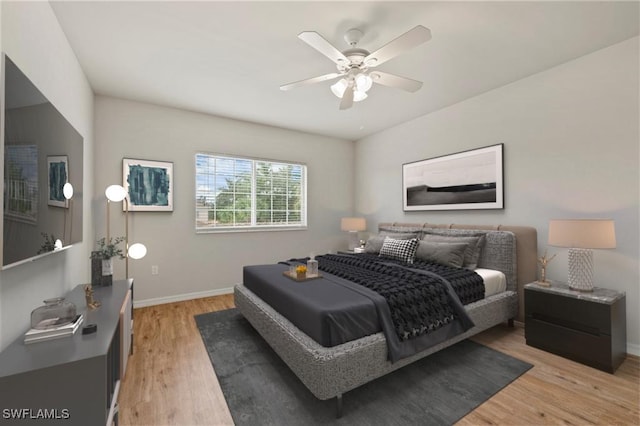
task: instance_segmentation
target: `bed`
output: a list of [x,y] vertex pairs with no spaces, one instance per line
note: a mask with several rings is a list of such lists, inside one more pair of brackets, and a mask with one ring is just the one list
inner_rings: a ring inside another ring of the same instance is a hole
[[[234,293],[237,308],[312,393],[317,398],[323,400],[336,398],[338,417],[342,411],[342,395],[350,390],[496,325],[506,322],[512,325],[514,319],[521,320],[523,316],[517,306],[524,306],[522,302],[523,285],[536,279],[537,237],[535,228],[523,226],[451,225],[436,224],[380,223],[378,229],[380,237],[414,233],[423,236],[427,233],[455,236],[483,235],[483,246],[477,261],[477,267],[481,270],[498,271],[503,275],[506,289],[464,305],[465,313],[471,321],[470,325],[410,355],[404,354],[394,359],[390,356],[391,342],[381,330],[364,330],[365,335],[351,339],[347,337],[324,346],[316,341],[321,339],[313,330],[313,325],[309,326],[299,322],[291,312],[282,315],[277,308],[278,303],[270,300],[267,292],[260,297],[243,283],[235,286]],[[270,265],[267,275],[272,274],[272,278],[262,277],[265,281],[278,279],[279,285],[288,285],[288,279],[280,275],[287,265]],[[328,274],[331,278],[322,288],[334,285],[342,292],[337,299],[349,301],[349,289],[345,290],[332,275]],[[285,300],[280,302],[297,307],[297,303]],[[363,301],[361,309],[365,316],[367,307]],[[299,310],[299,316],[305,316],[306,308]],[[245,271],[245,280],[255,281],[255,277],[248,278]],[[318,294],[311,294],[310,298],[318,298]],[[265,272],[261,268],[258,277]]]

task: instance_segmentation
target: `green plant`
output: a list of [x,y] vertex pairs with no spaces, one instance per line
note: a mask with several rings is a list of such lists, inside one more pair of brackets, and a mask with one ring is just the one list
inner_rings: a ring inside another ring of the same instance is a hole
[[48,252],[56,250],[55,249],[55,245],[56,239],[54,235],[53,234],[49,235],[43,232],[40,234],[44,237],[44,241],[41,246],[38,252],[37,253],[39,254]]
[[121,259],[125,258],[123,251],[118,245],[126,239],[123,237],[117,237],[113,238],[109,238],[108,244],[106,238],[102,238],[97,241],[98,248],[91,253],[91,259],[109,259],[118,255]]

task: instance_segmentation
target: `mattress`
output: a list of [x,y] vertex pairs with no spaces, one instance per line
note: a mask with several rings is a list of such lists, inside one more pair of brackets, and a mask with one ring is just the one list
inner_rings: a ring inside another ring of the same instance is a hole
[[505,274],[503,272],[491,269],[481,268],[476,268],[474,271],[482,277],[484,282],[485,288],[485,298],[505,291],[507,287],[507,283]]

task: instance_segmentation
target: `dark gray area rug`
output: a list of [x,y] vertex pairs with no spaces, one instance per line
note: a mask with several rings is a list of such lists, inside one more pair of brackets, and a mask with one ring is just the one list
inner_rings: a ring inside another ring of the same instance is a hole
[[532,367],[532,365],[468,340],[459,343],[344,394],[343,418],[335,419],[335,399],[324,401],[318,400],[312,394],[236,309],[197,315],[196,321],[235,423],[239,425],[299,425],[322,424],[357,425],[452,425]]

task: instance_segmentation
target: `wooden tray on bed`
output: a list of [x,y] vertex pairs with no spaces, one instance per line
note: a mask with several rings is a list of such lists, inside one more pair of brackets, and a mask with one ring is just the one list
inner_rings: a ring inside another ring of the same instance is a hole
[[322,275],[320,274],[310,276],[306,276],[303,278],[299,279],[296,274],[290,274],[289,271],[285,271],[284,270],[283,275],[297,282],[303,282],[316,279],[318,278],[322,278]]

